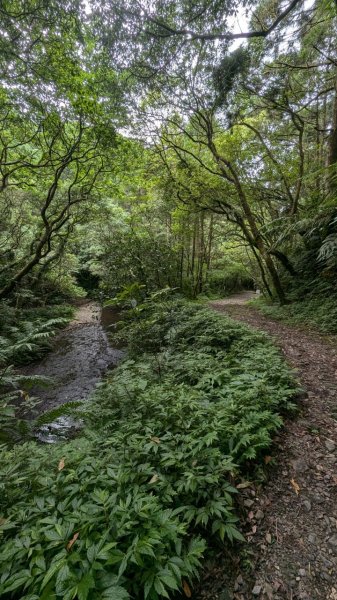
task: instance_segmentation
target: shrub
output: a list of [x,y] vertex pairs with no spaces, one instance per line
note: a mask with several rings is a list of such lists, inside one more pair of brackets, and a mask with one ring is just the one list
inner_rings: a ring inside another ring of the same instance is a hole
[[301,300],[296,300],[285,306],[270,304],[260,300],[257,303],[258,308],[267,316],[272,318],[279,319],[291,324],[298,325],[304,325],[316,329],[324,334],[337,334],[337,294],[335,292],[325,295],[315,294],[311,296],[307,296]]
[[100,385],[92,401],[82,407],[81,414],[88,426],[81,438],[51,449],[30,443],[10,450],[3,448],[1,460],[2,550],[0,554],[2,597],[23,600],[62,598],[66,600],[145,598],[152,600],[171,597],[197,575],[203,554],[213,535],[221,543],[243,539],[238,527],[235,507],[236,485],[253,461],[259,460],[270,444],[272,435],[281,425],[281,413],[294,407],[291,400],[296,388],[290,372],[280,355],[264,335],[200,307],[167,301],[156,307],[147,306],[125,332],[130,344],[129,358]]
[[41,357],[50,347],[50,340],[59,328],[65,325],[73,313],[73,308],[68,306],[23,310],[17,310],[4,303],[0,306],[1,317],[0,332],[0,440],[5,441],[21,440],[31,434],[32,424],[24,418],[26,413],[30,411],[37,400],[29,397],[28,391],[34,386],[44,386],[50,384],[50,380],[41,376],[29,376],[15,371],[14,367],[27,363],[34,359]]

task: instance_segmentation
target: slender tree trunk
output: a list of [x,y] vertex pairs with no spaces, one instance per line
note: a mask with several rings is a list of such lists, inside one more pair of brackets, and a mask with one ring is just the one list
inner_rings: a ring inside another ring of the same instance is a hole
[[276,293],[281,304],[286,304],[286,297],[276,268],[261,235],[254,215],[252,211],[236,170],[230,162],[222,157],[218,152],[212,138],[212,129],[210,125],[209,142],[209,147],[218,166],[225,180],[230,181],[234,186],[238,195],[242,210],[250,230],[249,238],[247,235],[247,228],[243,229],[245,233],[247,240],[251,237],[269,273]]
[[236,187],[240,199],[242,208],[250,227],[251,232],[256,246],[268,270],[276,293],[282,306],[287,302],[286,297],[277,270],[260,234],[255,218],[251,210],[250,206],[240,182],[235,171],[231,170],[235,180]]
[[335,92],[333,105],[332,124],[332,129],[329,142],[329,147],[328,166],[330,167],[329,174],[329,183],[330,191],[335,192],[337,189],[337,175],[336,168],[332,168],[337,166],[337,78],[336,76],[335,85]]
[[184,261],[184,243],[183,238],[181,242],[180,260],[179,269],[179,274],[180,288],[182,291],[183,287],[183,279]]
[[193,229],[192,246],[191,267],[190,271],[191,281],[191,290],[195,291],[194,290],[195,282],[195,276],[196,248],[197,226],[197,217],[195,214],[194,219]]
[[258,264],[260,270],[262,281],[266,290],[268,294],[271,299],[273,298],[273,295],[269,286],[264,268],[263,264],[259,255],[253,245],[251,248]]
[[213,243],[213,228],[214,218],[213,214],[210,215],[209,232],[208,240],[207,259],[207,271],[209,271],[211,266],[212,245]]

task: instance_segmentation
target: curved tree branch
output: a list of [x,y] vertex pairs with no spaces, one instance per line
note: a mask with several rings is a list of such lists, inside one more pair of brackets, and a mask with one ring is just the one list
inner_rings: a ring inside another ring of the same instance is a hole
[[146,30],[147,34],[153,37],[166,38],[175,37],[185,37],[189,41],[200,40],[204,41],[221,40],[231,41],[229,40],[256,38],[260,37],[265,38],[269,36],[288,15],[302,0],[292,0],[267,29],[263,29],[249,32],[232,33],[228,32],[224,33],[196,33],[195,31],[188,29],[175,29],[167,24],[147,14],[148,21],[160,28],[158,32]]

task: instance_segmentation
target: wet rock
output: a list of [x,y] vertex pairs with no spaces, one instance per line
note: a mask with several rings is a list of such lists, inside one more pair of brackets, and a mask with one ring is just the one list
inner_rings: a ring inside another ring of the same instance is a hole
[[102,359],[98,359],[97,362],[97,367],[102,370],[107,368],[107,363],[106,361]]

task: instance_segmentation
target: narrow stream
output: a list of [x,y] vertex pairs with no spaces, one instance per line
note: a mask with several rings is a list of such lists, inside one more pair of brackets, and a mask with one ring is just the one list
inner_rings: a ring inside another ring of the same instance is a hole
[[[34,390],[34,394],[38,397],[40,401],[34,413],[34,418],[40,417],[47,411],[52,411],[69,402],[75,402],[87,398],[101,380],[106,371],[117,366],[124,354],[123,349],[110,346],[107,333],[111,332],[119,319],[119,313],[115,308],[107,307],[102,309],[97,303],[91,302],[80,307],[74,320],[55,339],[54,348],[38,365],[29,367],[29,375],[44,375],[50,377],[54,382],[52,386],[45,389]],[[83,424],[69,415],[62,415],[40,426],[34,436],[40,441],[46,443],[54,443],[74,436]]]

